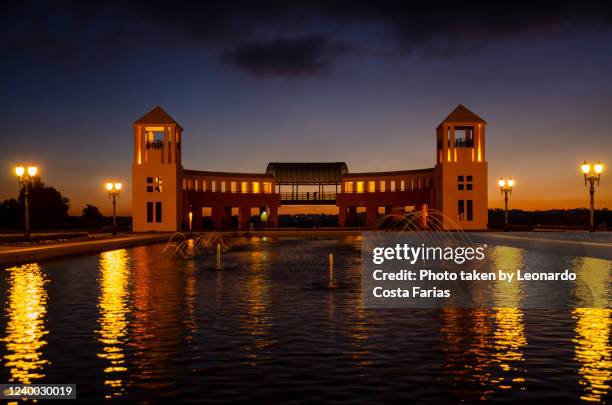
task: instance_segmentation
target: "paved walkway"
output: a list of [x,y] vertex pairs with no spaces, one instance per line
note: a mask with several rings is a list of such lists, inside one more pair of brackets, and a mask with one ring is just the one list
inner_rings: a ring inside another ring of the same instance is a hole
[[4,266],[8,265],[53,258],[73,255],[97,253],[103,251],[167,241],[171,234],[167,233],[147,234],[126,234],[104,239],[66,242],[22,247],[11,247],[4,246],[0,251],[0,265]]

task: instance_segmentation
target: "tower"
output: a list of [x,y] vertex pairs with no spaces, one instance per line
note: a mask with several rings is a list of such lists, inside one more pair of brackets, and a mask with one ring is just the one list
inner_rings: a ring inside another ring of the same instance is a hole
[[460,104],[447,116],[437,128],[437,147],[436,151],[437,161],[435,168],[436,196],[436,208],[443,213],[442,218],[444,229],[486,229],[488,221],[487,166],[485,151],[485,130],[486,122],[464,106]]
[[160,107],[158,106],[133,123],[134,135],[134,159],[132,167],[132,197],[133,231],[137,232],[150,231],[176,231],[180,229],[182,220],[182,182],[181,143],[182,127]]

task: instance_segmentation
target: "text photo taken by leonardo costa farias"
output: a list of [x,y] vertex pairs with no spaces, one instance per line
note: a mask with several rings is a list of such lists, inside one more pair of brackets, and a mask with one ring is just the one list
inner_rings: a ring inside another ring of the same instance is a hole
[[612,7],[605,2],[499,3],[298,2],[86,1],[9,2],[2,6],[3,89],[0,194],[0,400],[13,404],[53,400],[82,403],[430,403],[612,403],[612,189],[610,185],[612,86]]

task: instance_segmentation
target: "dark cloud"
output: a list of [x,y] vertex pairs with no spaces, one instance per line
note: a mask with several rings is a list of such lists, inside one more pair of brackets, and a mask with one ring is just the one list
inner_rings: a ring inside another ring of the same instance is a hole
[[196,52],[217,52],[226,62],[257,76],[292,76],[317,75],[331,71],[337,58],[354,48],[354,42],[365,42],[374,54],[420,54],[426,57],[451,57],[468,52],[475,52],[495,42],[540,36],[561,37],[581,32],[608,29],[612,27],[612,2],[598,1],[467,2],[351,1],[180,1],[61,1],[52,2],[32,1],[3,2],[0,12],[0,43],[6,55],[33,61],[44,58],[50,63],[81,61],[96,64],[100,61],[117,60],[121,55],[143,47],[156,47],[170,49],[180,46]]
[[334,43],[326,35],[313,35],[298,38],[251,42],[244,44],[225,54],[225,59],[236,66],[249,72],[256,76],[302,76],[327,74],[331,71],[334,58],[350,49],[349,45],[338,42]]

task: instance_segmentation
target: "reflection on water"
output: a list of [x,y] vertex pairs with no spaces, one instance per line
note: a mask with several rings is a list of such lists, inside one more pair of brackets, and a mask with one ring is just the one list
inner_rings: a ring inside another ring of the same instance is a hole
[[[584,393],[581,399],[588,401],[602,401],[603,397],[609,393],[612,376],[612,347],[610,343],[612,324],[612,310],[605,308],[577,308],[573,311],[573,315],[576,320],[575,349],[575,358],[580,364],[579,373],[581,377],[580,383],[584,388]],[[592,302],[594,306],[606,306],[610,287],[609,275],[610,271],[610,261],[584,257],[574,259],[574,269],[577,273],[577,283],[576,294],[578,304],[583,300]]]
[[100,316],[98,320],[100,328],[97,332],[99,340],[103,346],[101,352],[97,356],[108,361],[104,369],[105,377],[104,384],[110,388],[111,392],[105,397],[120,396],[124,391],[123,375],[127,372],[124,350],[128,324],[126,318],[129,310],[127,301],[128,297],[128,280],[129,274],[128,257],[126,249],[103,252],[100,257],[100,285],[99,308]]
[[[496,306],[495,310],[495,322],[496,328],[494,333],[495,357],[497,363],[504,373],[497,378],[496,382],[501,389],[510,389],[515,384],[522,384],[525,380],[523,376],[515,376],[515,372],[524,372],[524,368],[521,364],[524,360],[522,349],[528,343],[525,334],[523,319],[523,311],[519,309],[522,296],[521,283],[516,280],[511,283],[497,280],[494,294]],[[523,249],[503,246],[498,246],[494,248],[493,257],[496,270],[503,270],[507,272],[512,272],[523,267]]]
[[[586,400],[610,402],[612,370],[612,312],[608,309],[587,309],[586,302],[606,303],[610,286],[610,262],[586,258],[564,259],[578,274],[572,310],[519,309],[522,298],[530,292],[526,283],[488,283],[490,290],[474,292],[480,294],[491,293],[496,307],[488,309],[373,310],[365,308],[360,289],[360,241],[356,238],[322,239],[253,239],[224,253],[225,270],[215,271],[213,255],[191,260],[160,256],[161,246],[153,245],[47,262],[43,268],[36,265],[16,267],[0,272],[0,297],[6,297],[5,314],[0,318],[3,346],[0,381],[33,382],[76,382],[81,398],[140,401],[173,399],[267,403],[290,397],[307,402],[473,402],[480,399],[521,402],[528,400],[552,403]],[[549,258],[529,249],[491,247],[489,266],[504,269],[546,267]],[[333,250],[336,263],[334,276],[340,288],[327,290],[328,256]],[[90,294],[99,290],[97,302]],[[67,348],[75,353],[64,355]]]
[[39,265],[34,263],[7,269],[9,274],[8,283],[8,300],[6,308],[6,315],[8,319],[6,327],[6,337],[2,339],[5,344],[6,349],[4,357],[5,365],[10,371],[10,377],[9,382],[28,384],[45,377],[43,370],[48,361],[43,356],[42,348],[47,344],[45,336],[48,332],[45,328],[45,320],[47,309],[47,294],[45,286],[47,282]]
[[253,251],[249,253],[250,258],[248,280],[247,278],[245,289],[245,297],[247,309],[241,327],[250,338],[244,350],[246,351],[247,364],[251,366],[256,366],[259,354],[265,350],[271,343],[268,337],[268,329],[272,326],[268,317],[268,284],[265,282],[264,275],[268,258],[268,251]]
[[[521,284],[516,282],[497,281],[493,291],[494,309],[480,309],[476,308],[468,310],[449,308],[442,309],[442,323],[441,331],[445,339],[445,351],[447,355],[446,372],[459,382],[470,382],[482,386],[478,399],[489,399],[499,390],[524,389],[526,369],[525,371],[523,350],[527,343],[523,318],[523,310],[519,309],[522,297]],[[493,249],[491,256],[495,270],[515,271],[523,266],[523,250],[510,247],[498,246]],[[477,291],[473,294],[485,292]]]

